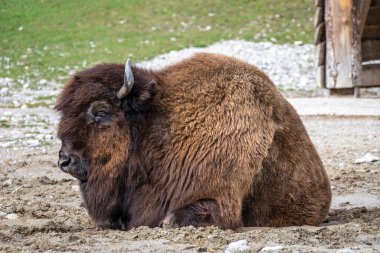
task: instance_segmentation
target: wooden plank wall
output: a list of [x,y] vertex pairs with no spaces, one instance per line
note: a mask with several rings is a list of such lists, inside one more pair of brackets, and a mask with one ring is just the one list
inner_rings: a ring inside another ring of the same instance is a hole
[[367,16],[363,30],[361,41],[362,58],[363,66],[362,81],[359,87],[376,87],[380,86],[380,21],[380,0],[372,0],[370,4]]
[[316,47],[315,48],[315,65],[317,70],[316,77],[317,85],[322,88],[326,88],[325,73],[325,67],[326,45],[326,31],[324,19],[324,0],[316,0],[315,3],[316,11],[314,21],[314,26],[316,27],[314,39]]
[[[352,18],[352,54],[351,63],[352,71],[351,75],[353,87],[357,87],[362,85],[362,76],[363,72],[362,63],[362,53],[361,40],[365,25],[371,1],[372,0],[353,1],[351,10]],[[356,89],[355,94],[358,95],[359,93],[359,89]]]

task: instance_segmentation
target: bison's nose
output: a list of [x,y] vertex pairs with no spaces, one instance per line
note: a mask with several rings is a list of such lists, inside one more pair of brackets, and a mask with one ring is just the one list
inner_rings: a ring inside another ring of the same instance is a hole
[[60,154],[59,156],[58,165],[61,170],[65,172],[67,172],[69,166],[72,161],[72,160],[69,156]]

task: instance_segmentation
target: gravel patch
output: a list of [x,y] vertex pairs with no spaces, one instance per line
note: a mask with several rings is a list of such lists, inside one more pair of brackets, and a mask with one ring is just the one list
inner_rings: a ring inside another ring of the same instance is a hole
[[158,69],[177,62],[181,60],[189,57],[196,53],[202,52],[217,53],[235,57],[248,62],[257,66],[266,73],[281,90],[313,90],[317,88],[315,77],[315,69],[313,60],[314,54],[314,46],[310,44],[295,43],[294,45],[287,44],[283,45],[279,45],[268,42],[255,43],[241,40],[231,40],[219,42],[205,48],[188,48],[178,51],[174,51],[158,56],[151,60],[138,63],[138,65],[147,68]]

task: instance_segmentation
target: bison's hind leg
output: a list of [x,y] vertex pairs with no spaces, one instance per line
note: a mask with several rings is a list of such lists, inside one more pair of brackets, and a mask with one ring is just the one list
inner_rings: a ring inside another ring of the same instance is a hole
[[187,226],[202,227],[214,225],[214,226],[218,226],[220,222],[220,214],[218,206],[216,201],[211,199],[202,199],[195,202],[180,208],[174,210],[168,213],[162,222],[162,228],[175,228]]

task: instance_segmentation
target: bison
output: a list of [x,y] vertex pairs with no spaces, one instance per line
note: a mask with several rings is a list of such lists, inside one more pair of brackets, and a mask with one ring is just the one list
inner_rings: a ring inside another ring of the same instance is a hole
[[317,225],[323,221],[329,209],[331,198],[330,184],[322,163],[297,113],[282,96],[268,77],[256,67],[234,58],[216,54],[200,53],[178,63],[157,71],[148,70],[128,64],[102,64],[75,74],[62,91],[55,107],[61,116],[58,128],[58,137],[62,142],[58,164],[61,170],[78,178],[87,213],[98,227],[127,230],[139,226],[172,228],[190,225],[197,227],[213,225],[226,229],[235,229],[242,226],[266,226]]

